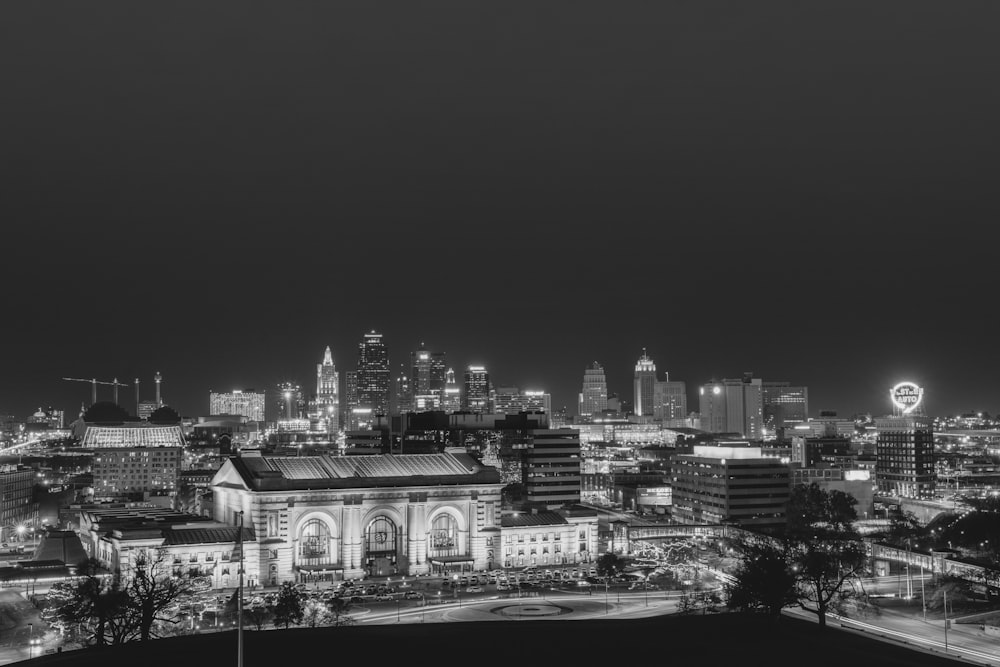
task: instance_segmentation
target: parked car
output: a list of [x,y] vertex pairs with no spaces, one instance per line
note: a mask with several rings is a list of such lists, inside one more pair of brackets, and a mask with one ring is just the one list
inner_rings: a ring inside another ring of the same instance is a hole
[[387,593],[380,593],[375,596],[374,600],[377,602],[382,602],[391,601],[394,599],[392,595]]
[[501,583],[497,585],[497,590],[500,591],[509,591],[511,590],[511,586],[509,584],[505,583]]
[[484,589],[480,586],[476,585],[472,586],[469,586],[466,590],[467,593],[483,593]]
[[349,600],[352,603],[363,603],[365,599],[361,596],[357,595],[352,595]]
[[409,590],[404,593],[404,599],[422,599],[422,595],[416,591]]

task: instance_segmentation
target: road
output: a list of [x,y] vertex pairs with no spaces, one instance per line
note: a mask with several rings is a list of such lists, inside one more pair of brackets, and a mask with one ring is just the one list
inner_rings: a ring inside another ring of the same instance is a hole
[[[29,651],[34,658],[50,649],[54,650],[58,641],[58,636],[48,629],[47,623],[43,622],[34,606],[24,598],[23,592],[16,589],[2,589],[0,593],[0,664],[4,664],[29,659]],[[31,638],[38,642],[33,648],[28,645]]]
[[[947,633],[947,648],[945,642],[944,621],[926,621],[897,613],[891,610],[883,610],[879,616],[862,619],[851,619],[828,613],[827,624],[833,626],[838,626],[876,638],[968,660],[975,663],[995,666],[1000,664],[1000,645],[995,638],[986,636],[976,624],[952,624]],[[784,613],[813,621],[817,620],[816,615],[801,609],[787,609]]]
[[635,618],[676,613],[678,604],[676,592],[649,591],[647,596],[641,592],[609,591],[608,595],[595,590],[592,595],[545,590],[545,595],[526,597],[501,597],[491,594],[417,607],[398,607],[393,603],[377,603],[366,606],[355,607],[352,613],[357,623],[372,624],[473,621],[565,620],[578,620],[613,617],[620,618]]

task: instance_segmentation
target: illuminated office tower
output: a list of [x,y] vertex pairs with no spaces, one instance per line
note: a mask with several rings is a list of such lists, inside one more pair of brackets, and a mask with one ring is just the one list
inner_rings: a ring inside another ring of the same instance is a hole
[[489,375],[485,367],[470,365],[465,372],[463,404],[463,409],[470,412],[487,413],[491,410],[489,404],[490,390]]
[[551,397],[548,393],[538,390],[530,390],[522,391],[516,387],[497,387],[493,393],[493,404],[492,413],[499,414],[515,415],[521,412],[551,412]]
[[277,390],[281,407],[280,418],[289,420],[303,418],[305,409],[305,403],[300,385],[294,382],[287,381],[278,384]]
[[446,379],[442,397],[441,409],[446,412],[451,413],[460,411],[462,406],[461,389],[457,384],[454,370],[450,368],[446,372]]
[[579,415],[584,418],[590,418],[601,415],[603,411],[608,410],[608,393],[605,373],[603,367],[596,361],[585,371],[579,407]]
[[328,432],[336,432],[339,428],[340,401],[339,396],[339,374],[334,363],[330,347],[326,346],[322,363],[317,365],[317,382],[316,403],[320,418],[325,421]]
[[764,531],[779,530],[785,525],[787,505],[791,492],[791,473],[788,465],[776,458],[764,457],[760,447],[699,446],[695,445],[692,454],[675,455],[671,461],[673,494],[672,520],[679,524],[694,525],[729,523]]
[[687,401],[686,384],[682,381],[673,381],[665,380],[656,382],[654,386],[653,416],[654,420],[666,423],[675,420],[684,420],[687,416]]
[[345,371],[345,378],[344,408],[343,417],[343,422],[346,430],[357,430],[357,426],[353,424],[351,416],[353,412],[358,406],[358,396],[357,371]]
[[422,342],[420,349],[410,354],[410,382],[412,411],[425,411],[442,409],[447,378],[446,363],[446,355],[442,352],[431,352]]
[[370,409],[373,415],[384,415],[388,413],[389,405],[390,375],[387,347],[384,342],[382,334],[373,331],[365,335],[359,346],[357,373],[357,393],[358,407]]
[[702,430],[714,433],[734,433],[748,439],[757,440],[761,439],[763,434],[763,400],[761,380],[753,378],[748,372],[742,379],[727,379],[701,386],[699,390],[699,396]]
[[539,504],[551,509],[579,503],[581,499],[581,447],[579,430],[568,429],[533,429],[528,432],[527,449],[525,453],[523,481],[528,502],[534,504]]
[[230,392],[218,392],[210,391],[210,415],[240,415],[246,417],[249,421],[260,422],[265,421],[265,394],[255,392],[251,389],[246,390],[234,390]]
[[653,416],[654,397],[656,381],[656,368],[653,360],[648,357],[644,347],[642,355],[635,366],[634,379],[634,413],[638,416]]
[[403,414],[413,412],[415,403],[413,389],[412,378],[406,375],[403,365],[400,365],[400,369],[398,374],[394,381],[394,400],[395,404],[393,410],[394,414]]
[[787,382],[762,382],[763,400],[763,413],[765,426],[770,429],[790,427],[807,422],[809,417],[808,408],[808,388],[804,386],[792,386]]
[[904,414],[876,419],[877,438],[876,447],[876,484],[879,493],[902,498],[929,499],[934,497],[936,482],[934,455],[934,437],[931,419],[920,415]]

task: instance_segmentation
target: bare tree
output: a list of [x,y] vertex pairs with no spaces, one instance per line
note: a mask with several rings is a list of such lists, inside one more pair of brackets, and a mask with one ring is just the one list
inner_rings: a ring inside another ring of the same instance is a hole
[[59,603],[54,612],[64,623],[87,627],[90,633],[83,641],[100,648],[110,644],[118,644],[128,640],[126,612],[129,595],[122,588],[120,578],[103,572],[97,559],[89,559],[79,566],[80,576],[73,582],[60,583],[53,587]]
[[126,590],[128,595],[128,609],[140,640],[145,641],[160,636],[153,630],[157,623],[177,624],[178,620],[166,610],[180,599],[191,594],[192,586],[190,579],[172,576],[166,552],[158,549],[153,555],[148,552],[140,552],[132,567],[131,578]]

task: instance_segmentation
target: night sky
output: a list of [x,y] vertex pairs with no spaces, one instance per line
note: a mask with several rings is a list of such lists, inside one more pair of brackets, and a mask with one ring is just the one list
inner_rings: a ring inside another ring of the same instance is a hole
[[887,412],[889,386],[905,378],[924,384],[930,414],[1000,409],[996,316],[1000,164],[1000,5],[993,1],[763,1],[325,2],[7,2],[0,4],[0,275],[3,284],[0,412],[24,418],[41,404],[75,411],[91,389],[59,377],[142,378],[143,398],[152,398],[152,375],[162,372],[165,400],[186,415],[207,414],[209,388],[266,387],[294,378],[311,390],[324,347],[331,344],[341,374],[355,366],[357,342],[370,327],[384,332],[394,367],[421,341],[448,354],[454,368],[484,362],[497,383],[544,388],[573,412],[584,368],[595,359],[606,366],[611,390],[631,399],[631,370],[644,345],[661,370],[687,383],[694,410],[697,384],[750,371],[763,378],[809,385],[812,411]]

